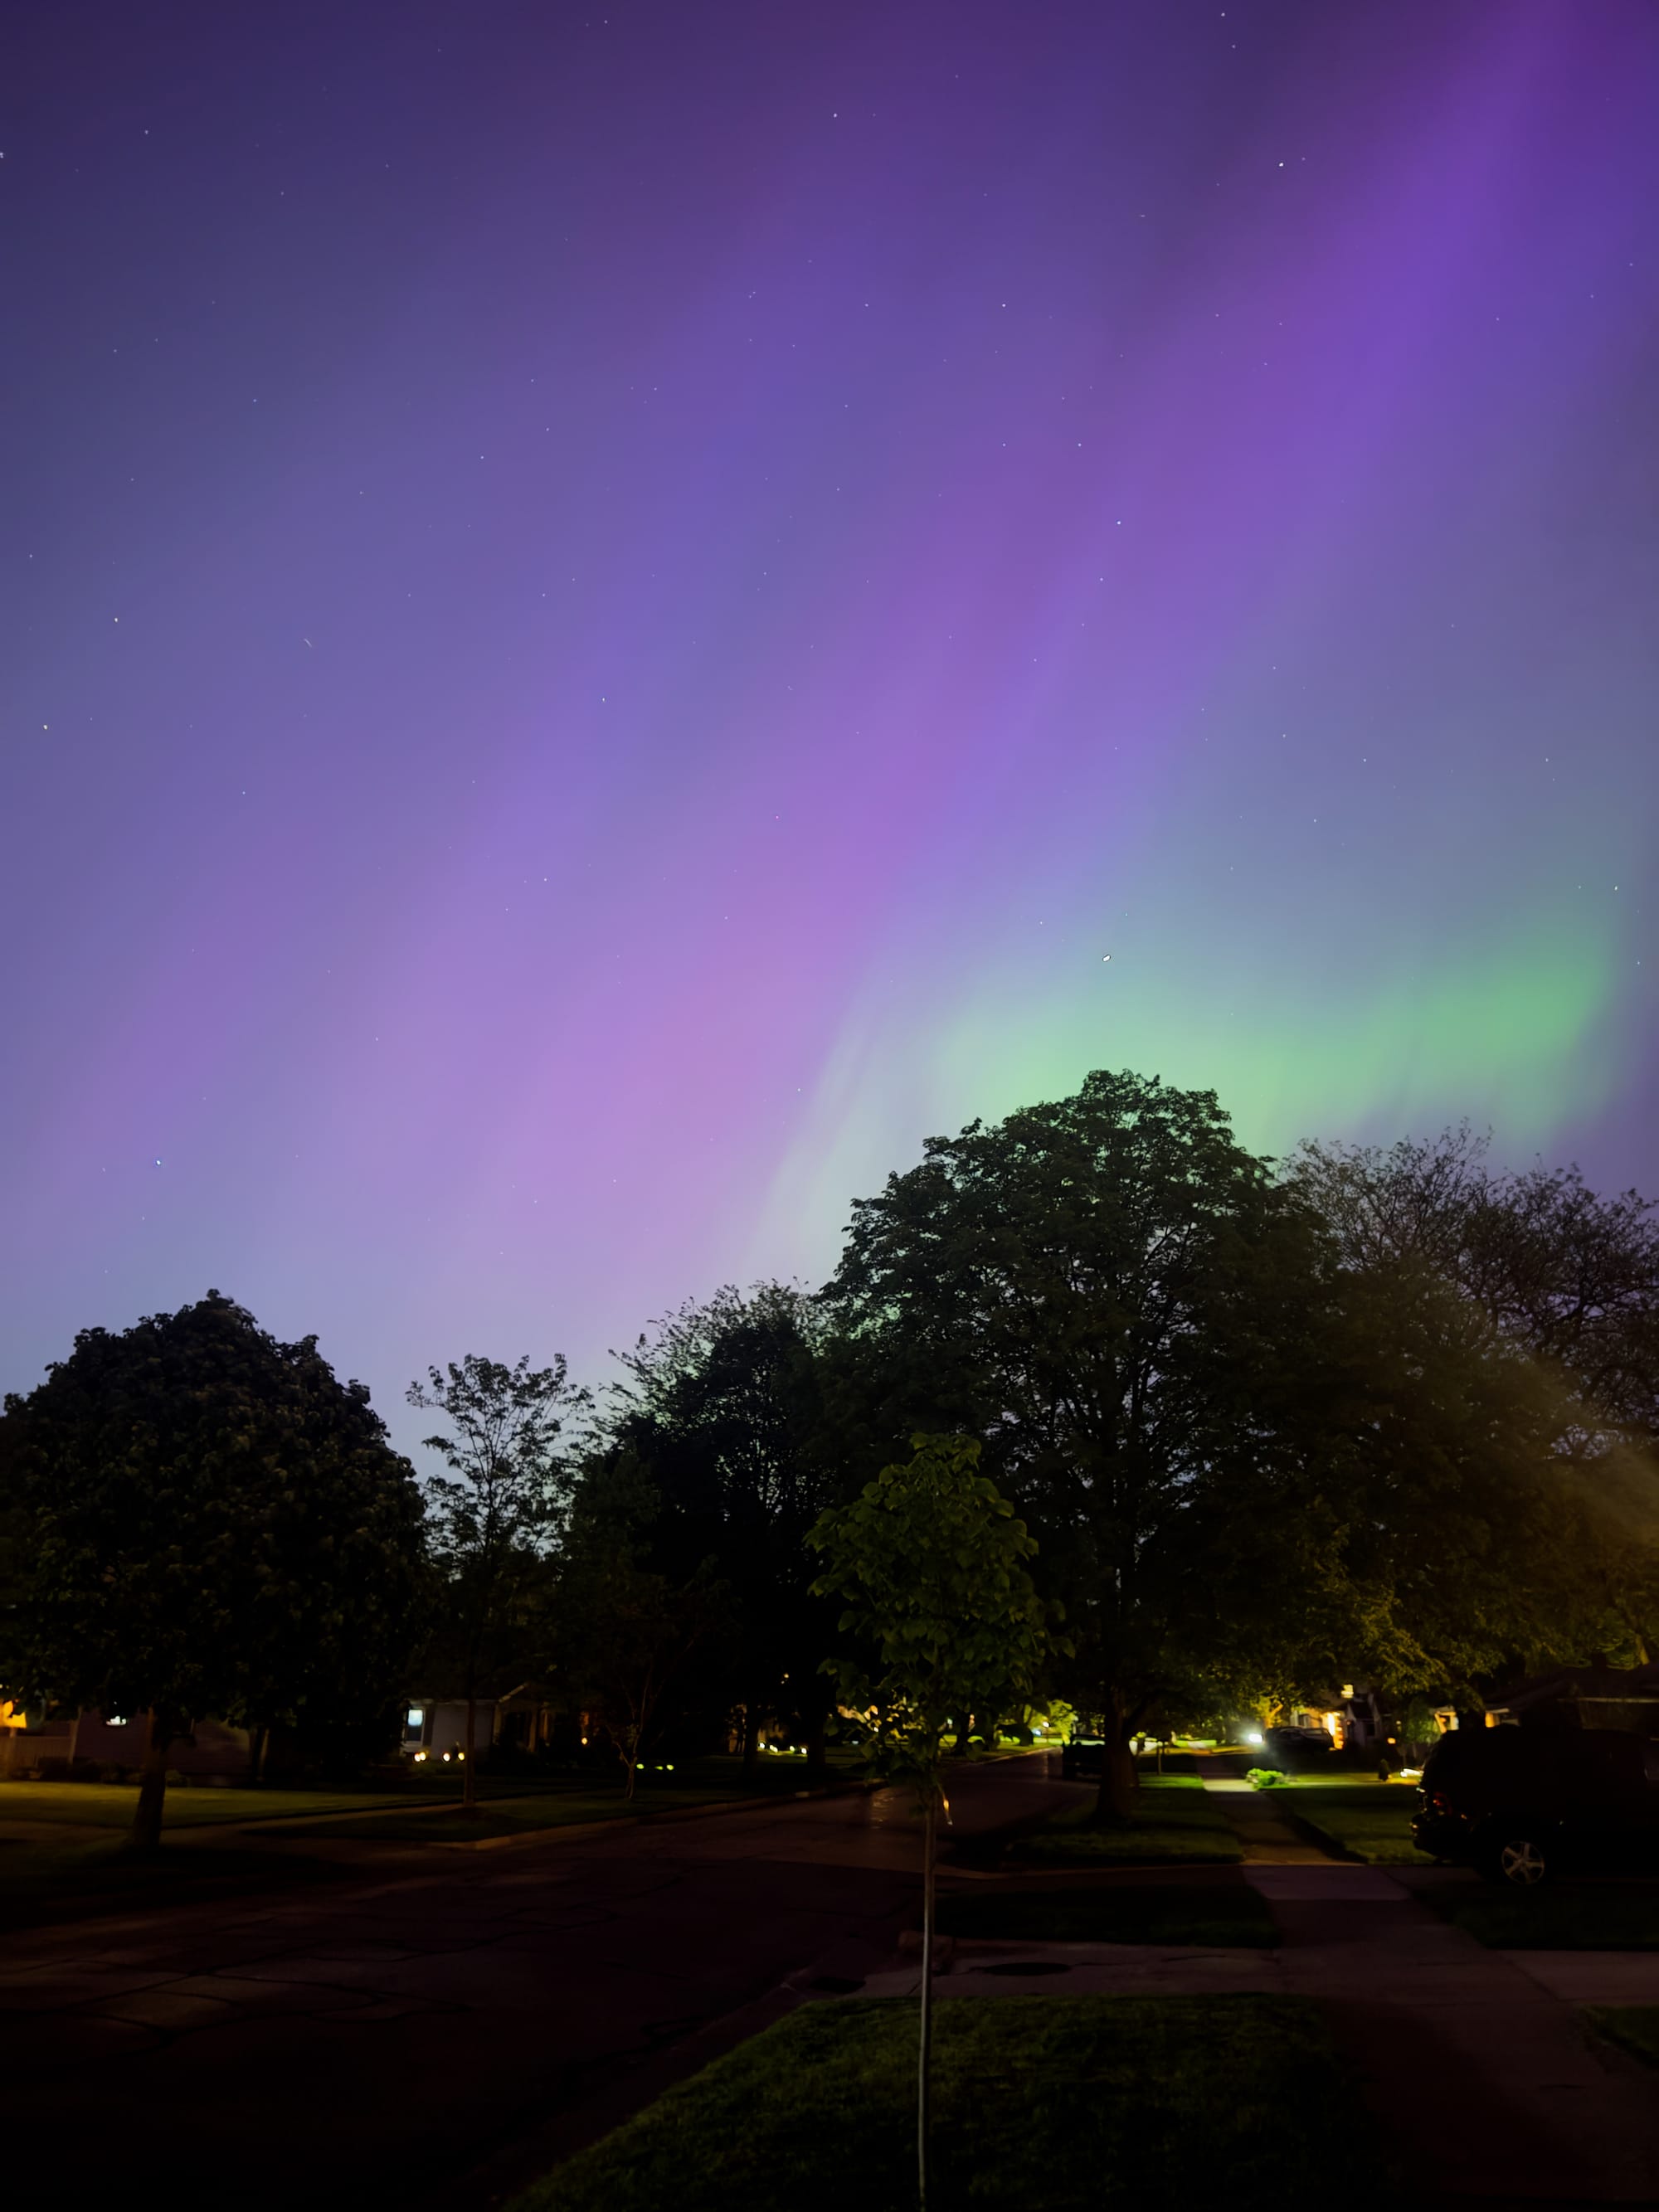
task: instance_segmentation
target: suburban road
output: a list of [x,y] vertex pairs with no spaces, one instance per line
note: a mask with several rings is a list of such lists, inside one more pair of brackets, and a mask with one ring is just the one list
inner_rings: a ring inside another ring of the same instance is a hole
[[[845,1989],[887,1957],[916,1896],[919,1831],[903,1793],[886,1791],[780,1805],[495,1851],[422,1853],[420,1862],[295,1894],[189,1905],[13,1934],[0,1947],[0,2075],[6,2097],[4,2172],[20,2202],[106,2203],[118,2175],[136,2180],[152,2147],[171,2204],[234,2202],[244,2212],[368,2202],[479,2212],[699,2063],[787,2008],[817,1981]],[[994,1826],[1076,1796],[1040,1755],[965,1770],[952,1785],[952,1815],[959,1833]]]

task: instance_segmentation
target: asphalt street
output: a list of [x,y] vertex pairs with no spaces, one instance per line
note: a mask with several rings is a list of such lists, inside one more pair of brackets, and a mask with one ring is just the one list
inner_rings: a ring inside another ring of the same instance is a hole
[[[104,2203],[112,2177],[161,2137],[170,2203],[234,2203],[245,2212],[367,2203],[483,2208],[816,1986],[846,1988],[888,1959],[916,1893],[919,1830],[902,1793],[887,1791],[799,1802],[474,1855],[434,1851],[360,1882],[19,1932],[0,1949],[0,2078],[7,2084],[6,2173],[21,2202]],[[957,1832],[971,1834],[1075,1796],[1040,1756],[964,1770],[951,1795]]]

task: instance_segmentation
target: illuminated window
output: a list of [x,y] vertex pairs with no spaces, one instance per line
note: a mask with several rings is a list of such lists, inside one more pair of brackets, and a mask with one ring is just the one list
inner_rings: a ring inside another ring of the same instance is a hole
[[410,1732],[418,1732],[422,1726],[423,1719],[423,1708],[416,1705],[408,1709],[406,1714],[406,1729]]

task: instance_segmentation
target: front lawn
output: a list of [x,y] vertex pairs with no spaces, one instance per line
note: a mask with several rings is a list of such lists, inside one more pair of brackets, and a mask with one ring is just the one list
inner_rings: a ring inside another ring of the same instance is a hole
[[1325,1842],[1352,1858],[1373,1865],[1428,1863],[1411,1842],[1409,1826],[1416,1804],[1416,1792],[1403,1786],[1366,1780],[1342,1781],[1293,1778],[1287,1786],[1263,1794],[1275,1812],[1298,1820]]
[[1655,2068],[1659,2069],[1659,2006],[1613,2007],[1585,2007],[1585,2015],[1599,2034]]
[[1041,1826],[1012,1840],[1005,1850],[1009,1862],[1037,1865],[1092,1865],[1170,1863],[1234,1863],[1242,1857],[1242,1846],[1218,1799],[1196,1778],[1143,1776],[1131,1817],[1126,1821],[1097,1822],[1093,1796],[1049,1817]]
[[[1296,2000],[1241,1996],[1172,1998],[1054,1996],[944,2001],[935,2014],[933,2151],[938,2203],[1013,2212],[1183,2212],[1216,2199],[1235,2212],[1283,2212],[1285,2206],[1370,2206],[1348,2085],[1315,2009]],[[916,2008],[910,2002],[853,2001],[807,2006],[708,2068],[514,2201],[513,2212],[843,2212],[851,2195],[864,2212],[911,2212],[915,2203],[914,2075]]]
[[[172,1784],[164,1800],[164,1827],[180,1828],[307,1816],[428,1801],[429,1791],[331,1790],[319,1789],[258,1789]],[[129,1828],[134,1817],[138,1793],[137,1784],[9,1782],[0,1784],[0,1824],[21,1823]]]
[[1426,1887],[1417,1894],[1443,1917],[1489,1948],[1659,1950],[1659,1887],[1595,1883],[1544,1886],[1524,1893],[1484,1885]]
[[1272,1946],[1279,1941],[1275,1924],[1261,1895],[1240,1881],[1235,1886],[1176,1884],[1139,1886],[1115,1881],[1094,1887],[983,1891],[943,1896],[937,1909],[940,1932],[966,1939],[1218,1947]]

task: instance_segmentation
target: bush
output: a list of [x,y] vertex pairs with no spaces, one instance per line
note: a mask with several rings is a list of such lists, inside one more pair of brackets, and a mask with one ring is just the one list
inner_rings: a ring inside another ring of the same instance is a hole
[[1246,1778],[1255,1789],[1262,1790],[1287,1785],[1290,1778],[1282,1770],[1257,1767],[1249,1771]]

